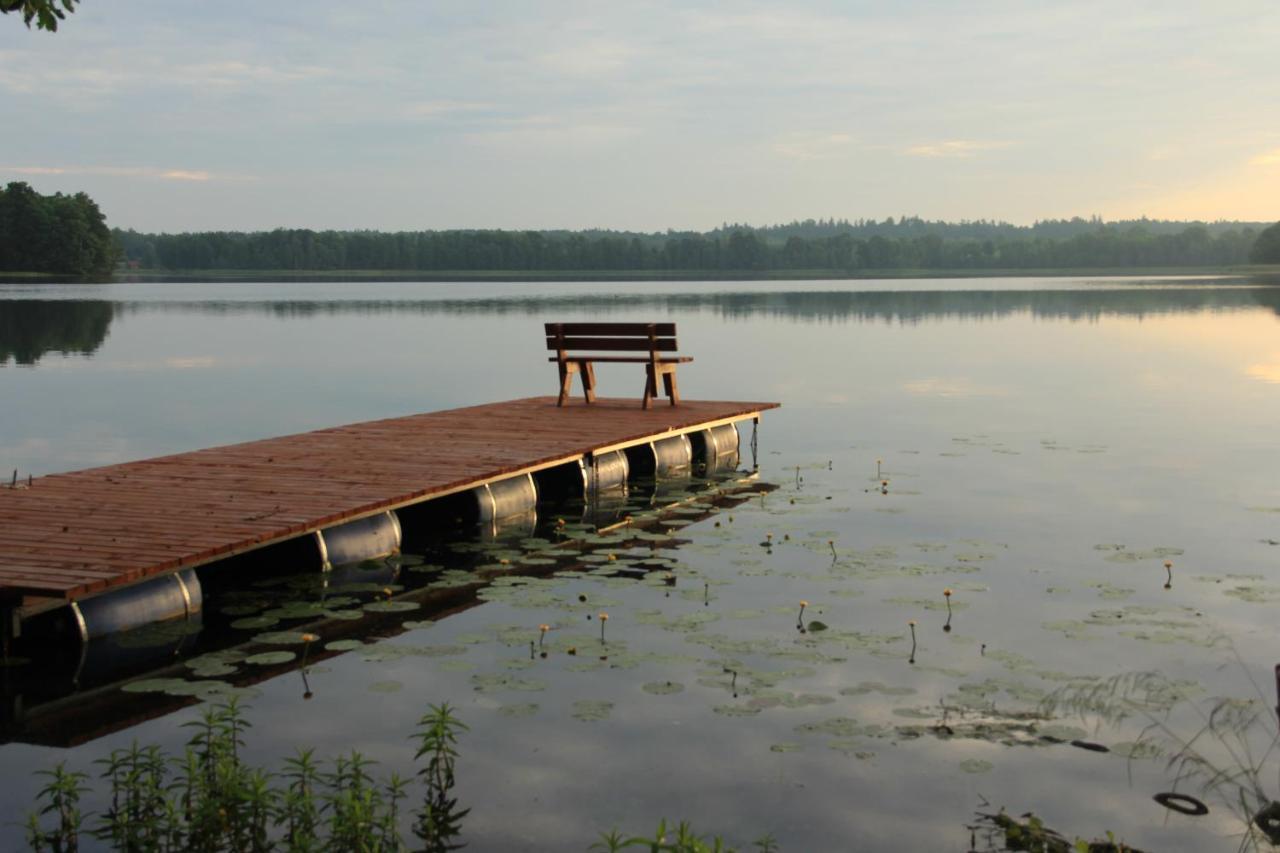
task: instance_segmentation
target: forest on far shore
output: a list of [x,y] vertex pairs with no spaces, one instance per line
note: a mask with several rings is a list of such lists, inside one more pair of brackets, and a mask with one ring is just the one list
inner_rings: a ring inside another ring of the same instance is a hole
[[905,217],[876,220],[810,220],[760,227],[730,223],[707,232],[675,231],[651,233],[598,230],[433,230],[386,232],[294,229],[248,232],[145,233],[108,228],[97,204],[84,193],[43,195],[17,181],[0,190],[0,272],[92,276],[109,275],[119,264],[135,270],[217,272],[367,271],[413,273],[583,274],[597,273],[723,277],[730,275],[854,275],[864,271],[1009,271],[1034,270],[1224,268],[1253,263],[1280,263],[1280,224],[1246,222],[1104,221],[1098,218],[1039,221],[1029,227],[991,221],[941,222]]
[[905,217],[880,221],[814,220],[775,226],[726,225],[709,232],[665,232],[466,230],[380,232],[279,229],[271,231],[150,234],[118,230],[113,233],[132,267],[157,270],[254,271],[363,270],[437,272],[539,272],[747,273],[826,272],[853,274],[861,270],[1028,270],[1097,268],[1226,267],[1251,263],[1251,250],[1267,223],[1196,223],[1143,220],[1107,223],[1097,219],[1052,220],[1025,227],[993,222],[945,223]]
[[96,203],[85,193],[42,195],[23,182],[13,182],[0,189],[0,272],[38,272],[77,276],[108,275],[115,266],[119,249]]

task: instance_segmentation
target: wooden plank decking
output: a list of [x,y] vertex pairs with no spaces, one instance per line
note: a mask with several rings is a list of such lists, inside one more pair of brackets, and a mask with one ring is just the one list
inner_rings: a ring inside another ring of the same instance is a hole
[[38,478],[30,488],[0,489],[0,599],[28,596],[72,600],[153,575],[197,565],[356,518],[454,492],[515,473],[549,467],[593,453],[714,424],[752,417],[777,403],[689,401],[642,411],[635,400],[601,400],[589,407],[577,401],[558,409],[555,397],[538,397],[351,425]]

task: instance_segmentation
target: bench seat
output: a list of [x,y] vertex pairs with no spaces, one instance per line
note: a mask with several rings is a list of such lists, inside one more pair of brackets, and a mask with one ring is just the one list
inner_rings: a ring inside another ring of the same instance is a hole
[[[671,355],[677,348],[675,323],[545,323],[547,348],[557,354],[547,360],[558,364],[560,381],[559,406],[566,404],[571,389],[573,373],[580,374],[585,401],[589,404],[595,402],[594,363],[640,363],[646,366],[645,388],[641,406],[647,410],[658,395],[658,377],[662,377],[663,387],[672,406],[678,405],[679,397],[676,376],[676,365],[692,362],[692,357]],[[606,353],[633,352],[636,355],[607,355]]]

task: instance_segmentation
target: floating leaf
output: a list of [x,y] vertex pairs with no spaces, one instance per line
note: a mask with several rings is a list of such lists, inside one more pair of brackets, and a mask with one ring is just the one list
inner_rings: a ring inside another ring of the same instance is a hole
[[248,617],[235,620],[230,623],[231,628],[239,630],[259,630],[272,627],[280,621],[277,617],[262,615],[263,616]]
[[571,715],[575,718],[582,721],[597,721],[607,719],[610,715],[614,706],[614,702],[598,700],[580,700],[573,703]]
[[267,652],[251,655],[245,659],[246,663],[262,666],[267,666],[284,664],[293,661],[296,657],[295,652],[279,650]]

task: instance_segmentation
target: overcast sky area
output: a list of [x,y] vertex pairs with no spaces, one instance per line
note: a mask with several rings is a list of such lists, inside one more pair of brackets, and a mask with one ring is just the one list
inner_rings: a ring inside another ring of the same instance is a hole
[[0,16],[1,182],[25,180],[42,192],[85,190],[100,203],[111,225],[165,231],[290,227],[383,229],[522,228],[709,229],[727,221],[765,224],[812,217],[998,219],[1022,223],[1067,216],[1280,220],[1280,2],[789,2],[785,3],[413,2],[86,0],[55,34],[26,29],[17,15]]

